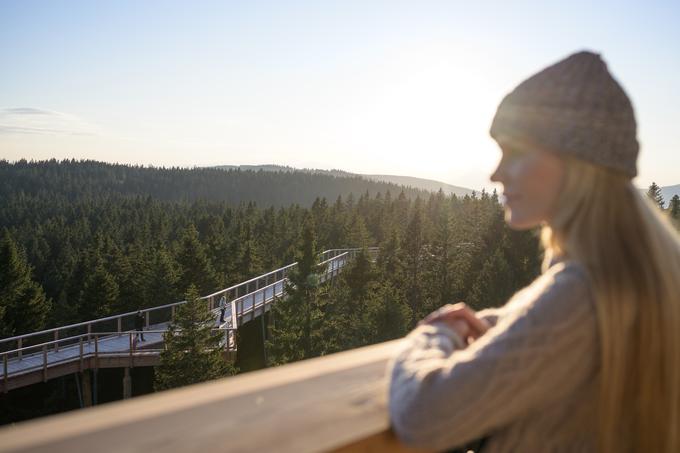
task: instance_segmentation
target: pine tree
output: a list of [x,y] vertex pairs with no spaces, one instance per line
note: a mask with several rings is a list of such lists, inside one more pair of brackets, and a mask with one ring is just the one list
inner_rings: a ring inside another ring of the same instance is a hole
[[244,236],[240,245],[240,253],[236,261],[237,265],[235,271],[238,276],[239,276],[238,281],[245,281],[263,273],[265,270],[262,265],[262,260],[255,240],[251,232],[251,228],[248,224],[244,232]]
[[262,268],[260,255],[254,240],[248,240],[243,244],[242,251],[240,258],[238,261],[240,265],[238,268],[240,276],[240,281],[247,280],[263,273],[263,268]]
[[321,244],[328,244],[328,232],[329,210],[326,199],[317,197],[311,207],[310,211],[313,217],[317,232],[317,241]]
[[320,316],[312,336],[314,340],[314,350],[316,355],[323,355],[342,351],[365,345],[365,336],[363,326],[360,322],[361,311],[356,308],[363,305],[363,300],[355,300],[350,293],[350,287],[342,279],[338,279],[332,284],[326,287],[323,296],[320,300],[318,305]]
[[384,279],[393,282],[402,282],[405,270],[401,255],[401,244],[398,231],[394,227],[385,241],[381,244],[377,261],[377,265]]
[[676,219],[680,219],[680,197],[676,193],[671,199],[669,205],[670,214],[672,218]]
[[181,288],[187,288],[192,285],[196,286],[200,294],[207,294],[216,290],[219,285],[219,281],[214,271],[202,245],[199,240],[197,231],[194,225],[190,224],[186,229],[182,238],[177,258],[180,269],[180,275],[178,285]]
[[369,234],[364,221],[362,217],[355,213],[351,221],[347,235],[348,246],[351,247],[365,248],[369,246]]
[[50,311],[51,303],[46,297],[41,286],[32,280],[32,270],[19,248],[6,229],[0,242],[0,335],[4,337],[23,334],[38,330],[45,327],[45,322]]
[[153,252],[153,256],[151,260],[151,266],[149,270],[146,284],[145,297],[145,307],[169,304],[180,300],[180,294],[178,290],[178,281],[179,277],[177,269],[177,265],[165,248],[161,247]]
[[473,286],[469,296],[466,302],[476,310],[489,307],[494,307],[503,305],[512,294],[514,289],[513,280],[514,277],[502,252],[500,246],[485,262]]
[[454,295],[456,279],[456,270],[455,263],[458,256],[454,238],[455,224],[450,214],[439,214],[434,235],[434,240],[429,249],[427,264],[428,270],[425,276],[427,283],[426,289],[428,296],[425,302],[423,312],[430,312],[452,301]]
[[386,341],[398,338],[406,334],[411,326],[413,313],[406,301],[403,292],[392,286],[384,284],[379,284],[371,298],[364,304],[366,308],[363,322],[369,329],[369,343],[373,343]]
[[374,265],[370,262],[366,249],[361,249],[356,255],[350,264],[342,271],[341,278],[350,290],[350,295],[353,300],[360,301],[366,297],[370,289],[369,283],[375,279]]
[[653,201],[663,210],[664,204],[664,200],[659,187],[655,182],[652,182],[647,192],[647,196]]
[[128,253],[124,253],[119,247],[115,246],[107,252],[108,270],[113,277],[118,287],[118,299],[113,307],[111,307],[111,312],[116,313],[130,312],[146,306],[145,301],[144,284],[147,278],[149,267],[138,247],[133,247]]
[[220,343],[223,336],[213,331],[215,324],[214,316],[210,311],[206,302],[200,299],[196,287],[192,285],[188,289],[185,295],[186,303],[178,307],[174,321],[164,334],[165,349],[161,354],[160,358],[161,364],[155,369],[154,386],[155,390],[163,390],[201,382],[221,377],[230,374],[235,374],[235,369],[223,359]]
[[106,270],[102,260],[98,257],[94,268],[87,276],[82,286],[80,293],[78,314],[83,319],[94,319],[107,316],[111,314],[117,306],[119,298],[119,286],[116,282],[114,276]]
[[344,247],[348,242],[347,238],[348,224],[348,214],[345,205],[341,196],[338,196],[330,211],[330,216],[332,220],[329,227],[327,235],[328,243],[329,247]]
[[271,340],[267,341],[268,355],[273,364],[281,364],[312,357],[319,352],[319,346],[314,344],[313,337],[317,336],[323,313],[319,296],[319,272],[324,271],[319,269],[316,247],[316,238],[312,216],[307,216],[304,223],[296,267],[289,275],[286,285],[286,296],[272,305],[272,316],[275,322],[271,328]]
[[419,199],[415,201],[413,213],[407,227],[402,248],[405,266],[405,294],[407,298],[407,302],[417,317],[423,313],[422,301],[423,295],[422,287],[424,246],[425,240],[423,228],[423,215],[420,206]]

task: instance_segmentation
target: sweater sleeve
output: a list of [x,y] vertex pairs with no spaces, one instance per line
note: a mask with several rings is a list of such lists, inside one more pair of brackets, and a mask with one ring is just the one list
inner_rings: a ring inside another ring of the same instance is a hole
[[583,268],[574,263],[562,263],[551,268],[521,293],[521,300],[514,300],[512,307],[499,324],[467,347],[454,331],[440,324],[420,326],[408,335],[388,365],[390,417],[395,433],[406,445],[423,448],[442,449],[457,447],[475,439],[488,435],[520,418],[567,397],[594,374],[598,361],[596,311]]
[[505,305],[498,307],[485,308],[476,312],[477,317],[486,321],[493,327],[497,325],[507,314],[512,312],[515,305],[525,303],[526,299],[523,294],[529,288],[524,288],[513,295],[513,296]]

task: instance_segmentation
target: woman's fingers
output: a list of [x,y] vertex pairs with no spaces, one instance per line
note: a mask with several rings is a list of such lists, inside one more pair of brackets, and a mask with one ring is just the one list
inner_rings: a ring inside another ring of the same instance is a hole
[[448,315],[449,313],[454,312],[463,308],[465,304],[461,302],[461,303],[452,304],[448,304],[443,306],[437,310],[433,312],[424,318],[420,323],[429,323],[435,320],[435,319],[439,319]]
[[469,324],[471,333],[474,336],[479,336],[485,333],[491,326],[485,321],[481,319],[476,316],[475,312],[466,307],[466,308],[461,310],[449,312],[446,316],[450,318],[457,319],[464,319]]
[[490,327],[489,323],[477,317],[474,311],[468,307],[467,307],[465,303],[460,302],[455,304],[448,304],[436,311],[426,317],[421,323],[431,323],[437,321],[444,321],[451,323],[455,320],[462,320],[466,321],[470,329],[470,332],[475,338],[485,333]]

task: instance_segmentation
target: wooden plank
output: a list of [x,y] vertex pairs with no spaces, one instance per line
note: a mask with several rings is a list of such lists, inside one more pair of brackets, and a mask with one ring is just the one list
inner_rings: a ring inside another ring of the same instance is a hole
[[89,450],[114,451],[162,450],[166,452],[195,451],[240,451],[316,452],[348,447],[387,432],[389,427],[385,403],[385,364],[399,342],[394,341],[377,345],[179,389],[47,418],[0,429],[0,444],[5,451],[48,451],[52,453]]

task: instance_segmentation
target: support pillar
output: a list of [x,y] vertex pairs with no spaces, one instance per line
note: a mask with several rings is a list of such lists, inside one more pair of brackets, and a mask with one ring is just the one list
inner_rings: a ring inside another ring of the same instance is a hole
[[93,369],[93,393],[92,391],[93,398],[92,403],[93,401],[93,405],[97,405],[98,394],[97,377],[97,369]]
[[79,403],[81,410],[84,406],[83,401],[82,391],[81,390],[80,379],[78,373],[74,373],[74,376],[76,385],[77,393]]
[[89,369],[80,373],[80,378],[82,385],[82,395],[83,407],[88,407],[92,406],[92,388]]
[[266,336],[265,319],[265,314],[266,314],[264,310],[265,307],[263,303],[263,308],[261,316],[260,315],[261,321],[262,344],[263,346],[263,357],[265,369],[268,365],[268,361],[266,344],[267,334]]
[[123,387],[123,399],[127,399],[131,398],[131,379],[130,370],[129,366],[124,368]]

